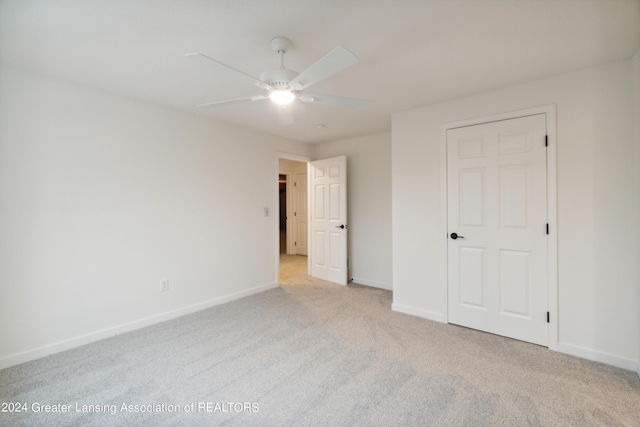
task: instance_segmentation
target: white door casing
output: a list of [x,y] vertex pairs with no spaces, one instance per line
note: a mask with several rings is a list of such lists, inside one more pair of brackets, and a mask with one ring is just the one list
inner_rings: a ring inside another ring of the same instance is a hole
[[[548,345],[547,313],[548,309],[547,260],[547,182],[545,138],[546,132],[546,117],[544,113],[530,116],[450,129],[446,131],[447,156],[448,296],[448,321],[452,323],[542,345]],[[456,233],[463,237],[453,240],[450,233]]]
[[345,156],[315,161],[310,163],[310,169],[311,235],[311,275],[318,278],[340,284],[346,285],[348,272],[347,265],[347,169]]
[[307,173],[296,173],[294,181],[295,195],[295,202],[294,213],[296,232],[295,253],[299,255],[308,255],[308,246],[307,242],[308,238],[308,228],[307,177]]

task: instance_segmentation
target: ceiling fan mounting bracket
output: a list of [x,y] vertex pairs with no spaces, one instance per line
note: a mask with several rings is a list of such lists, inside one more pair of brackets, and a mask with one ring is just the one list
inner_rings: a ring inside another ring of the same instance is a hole
[[283,68],[278,68],[276,69],[268,70],[260,75],[260,80],[266,83],[275,89],[288,89],[288,83],[292,80],[299,74],[294,71]]
[[271,44],[273,50],[277,52],[286,52],[292,45],[292,43],[288,38],[279,36],[272,39]]

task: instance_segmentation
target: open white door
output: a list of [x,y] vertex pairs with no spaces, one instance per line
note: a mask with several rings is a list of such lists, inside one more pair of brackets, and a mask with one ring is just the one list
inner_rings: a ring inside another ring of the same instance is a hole
[[311,222],[311,275],[318,278],[340,284],[346,285],[348,275],[347,260],[347,177],[346,156],[332,158],[310,162]]

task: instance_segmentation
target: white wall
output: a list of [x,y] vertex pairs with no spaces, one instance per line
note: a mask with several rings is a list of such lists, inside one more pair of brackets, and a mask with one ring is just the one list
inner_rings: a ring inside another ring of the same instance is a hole
[[392,127],[393,256],[394,307],[432,319],[443,320],[445,295],[442,275],[445,259],[442,249],[442,229],[440,128],[446,123],[551,104],[557,104],[558,248],[559,350],[633,369],[638,359],[639,328],[638,313],[638,219],[638,186],[633,124],[632,63],[626,60],[449,102],[395,114]]
[[[58,81],[3,68],[0,72],[0,311],[0,368],[275,286],[276,286],[277,215],[263,216],[264,205],[275,213],[276,151],[311,156],[309,146],[237,128]],[[160,292],[160,280],[170,279],[170,291]]]
[[355,283],[392,290],[391,211],[391,137],[390,133],[372,135],[316,145],[314,154],[316,159],[328,158],[343,155],[347,155],[348,226],[350,277]]

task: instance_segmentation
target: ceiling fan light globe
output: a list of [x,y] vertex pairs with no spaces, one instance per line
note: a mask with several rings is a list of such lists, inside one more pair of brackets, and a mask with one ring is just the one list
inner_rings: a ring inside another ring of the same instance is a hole
[[275,103],[279,105],[287,105],[291,103],[295,99],[295,95],[291,92],[287,90],[276,90],[271,92],[269,96],[271,100]]

